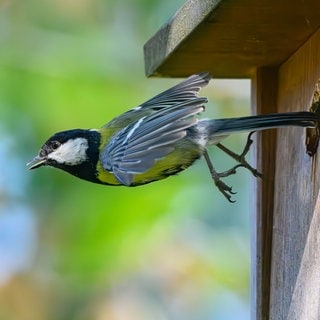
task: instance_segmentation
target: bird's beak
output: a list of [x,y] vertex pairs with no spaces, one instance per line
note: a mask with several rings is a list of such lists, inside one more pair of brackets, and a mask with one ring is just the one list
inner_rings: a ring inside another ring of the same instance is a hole
[[38,168],[46,164],[47,157],[46,159],[46,157],[42,157],[38,155],[34,158],[34,159],[27,163],[26,165],[28,168],[30,170]]

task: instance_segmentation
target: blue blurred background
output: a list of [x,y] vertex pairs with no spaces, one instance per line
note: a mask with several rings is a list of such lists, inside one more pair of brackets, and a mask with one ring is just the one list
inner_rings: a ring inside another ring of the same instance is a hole
[[[158,0],[68,0],[21,1],[5,0],[0,3],[0,275],[0,320],[81,320],[85,319],[108,320],[166,320],[249,319],[249,173],[240,169],[236,175],[225,180],[238,192],[234,197],[236,204],[229,204],[213,185],[204,160],[200,160],[190,169],[175,177],[137,188],[100,186],[79,180],[60,171],[46,168],[30,172],[26,170],[25,163],[36,155],[42,143],[54,132],[75,128],[94,128],[102,125],[115,116],[135,106],[177,82],[172,79],[147,79],[144,75],[142,46],[168,18],[183,4],[183,0],[168,1]],[[229,117],[249,114],[249,81],[214,80],[202,93],[210,99],[204,117]],[[214,147],[210,152],[216,167],[219,171],[230,168],[234,162]],[[246,136],[240,135],[226,139],[226,145],[239,153],[245,144]]]

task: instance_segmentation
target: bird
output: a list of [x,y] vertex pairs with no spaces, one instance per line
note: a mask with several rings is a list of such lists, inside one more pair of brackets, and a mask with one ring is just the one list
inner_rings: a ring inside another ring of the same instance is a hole
[[317,113],[305,111],[256,115],[233,118],[211,119],[198,117],[204,111],[207,98],[198,96],[200,89],[207,85],[212,78],[208,72],[201,72],[191,76],[147,101],[113,119],[98,129],[73,129],[59,132],[52,135],[42,146],[37,156],[27,164],[29,169],[35,169],[44,166],[49,166],[63,170],[81,179],[104,185],[133,187],[143,185],[175,175],[191,166],[200,158],[205,157],[211,176],[219,190],[231,202],[232,189],[220,179],[234,173],[238,167],[243,166],[250,170],[255,176],[259,176],[258,171],[251,167],[244,158],[252,142],[249,135],[247,143],[242,155],[238,156],[225,150],[230,155],[234,157],[239,163],[231,169],[221,173],[216,172],[211,162],[207,151],[208,147],[215,145],[223,149],[221,141],[231,134],[242,132],[253,132],[268,129],[288,126],[311,127],[316,127],[320,119]]

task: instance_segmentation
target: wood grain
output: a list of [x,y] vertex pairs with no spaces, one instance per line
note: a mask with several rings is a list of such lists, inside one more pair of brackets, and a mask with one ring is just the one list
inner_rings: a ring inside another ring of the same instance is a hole
[[[274,195],[274,182],[276,150],[276,130],[269,130],[257,135],[257,142],[253,145],[255,146],[254,153],[256,155],[257,167],[263,174],[263,180],[254,180],[254,186],[256,197],[252,203],[256,207],[252,208],[251,223],[251,315],[251,319],[268,320],[269,318],[270,289],[272,234],[273,229]],[[277,92],[278,68],[259,68],[255,76],[252,80],[252,101],[253,113],[263,114],[277,111]]]
[[283,62],[301,46],[320,26],[320,1],[311,0],[297,1],[284,0],[280,1],[272,0],[244,0],[240,1],[234,0],[203,0],[199,1],[189,0],[185,4],[168,23],[167,23],[144,45],[146,75],[169,76],[186,76],[201,71],[210,71],[215,78],[234,78],[253,77],[257,67],[270,67],[277,66]]
[[[305,143],[305,130],[298,128],[286,128],[278,131],[274,197],[274,215],[273,224],[271,288],[270,301],[270,319],[301,319],[316,320],[320,319],[319,307],[320,297],[320,247],[319,232],[320,228],[319,205],[315,207],[319,190],[319,174],[318,169],[319,165],[317,156],[311,158],[306,154]],[[279,112],[285,111],[308,110],[311,102],[315,85],[320,75],[320,29],[287,61],[279,68],[279,79],[278,100]]]

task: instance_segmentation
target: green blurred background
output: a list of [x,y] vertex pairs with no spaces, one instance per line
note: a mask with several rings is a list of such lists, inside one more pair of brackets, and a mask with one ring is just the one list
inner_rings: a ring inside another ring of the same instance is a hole
[[[147,79],[144,75],[142,46],[168,18],[183,4],[183,0],[168,1],[158,0],[69,0],[17,1],[0,1],[0,271],[0,320],[82,320],[86,319],[109,320],[166,320],[249,319],[249,173],[239,169],[237,175],[225,180],[237,191],[235,204],[228,203],[214,186],[204,161],[200,160],[191,168],[178,176],[137,188],[100,186],[79,180],[60,171],[46,168],[30,172],[26,170],[25,163],[36,155],[42,143],[54,132],[75,128],[93,128],[102,125],[115,116],[135,106],[177,82],[172,79]],[[224,117],[249,114],[249,81],[215,80],[201,92],[210,99],[204,117]],[[210,152],[216,167],[219,171],[230,168],[234,162],[214,147]],[[226,139],[226,145],[240,153],[247,136],[240,135]]]

